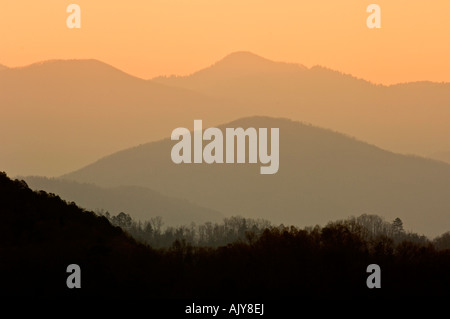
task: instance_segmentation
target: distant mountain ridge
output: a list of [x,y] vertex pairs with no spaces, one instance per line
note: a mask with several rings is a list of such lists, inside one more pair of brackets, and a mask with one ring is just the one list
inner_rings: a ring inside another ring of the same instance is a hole
[[[46,60],[19,67],[10,68],[10,73],[31,73],[36,75],[34,76],[40,76],[39,72],[43,71],[47,72],[51,76],[58,76],[65,75],[72,78],[72,77],[77,75],[84,76],[88,75],[91,77],[99,76],[102,72],[106,72],[111,76],[115,74],[117,76],[126,76],[126,77],[138,79],[138,78],[126,73],[123,71],[113,66],[96,59],[52,59],[50,60]],[[94,70],[91,74],[90,69]],[[87,73],[89,74],[82,74]]]
[[220,126],[223,130],[227,127],[278,127],[280,131],[280,167],[278,173],[273,175],[259,175],[260,164],[174,164],[170,158],[171,149],[175,142],[167,139],[124,150],[103,158],[77,171],[62,177],[66,179],[97,184],[102,186],[137,185],[150,188],[165,194],[187,199],[199,205],[231,215],[240,215],[253,218],[264,218],[276,223],[292,224],[301,226],[318,224],[363,213],[377,214],[389,220],[399,217],[409,223],[404,226],[431,236],[440,234],[450,229],[450,198],[447,193],[450,188],[450,165],[440,162],[418,157],[396,154],[332,131],[285,119],[264,117],[251,117],[234,121]]
[[233,52],[209,67],[200,70],[188,76],[173,76],[169,77],[161,76],[152,79],[155,81],[163,83],[172,84],[187,78],[200,80],[214,77],[216,72],[221,72],[220,76],[226,78],[232,78],[252,75],[265,74],[292,73],[304,71],[307,70],[305,66],[298,64],[282,62],[276,62],[272,61],[250,52],[244,51],[240,51],[236,52]]
[[[152,79],[155,82],[171,86],[189,89],[209,95],[216,95],[222,97],[236,98],[236,93],[241,93],[254,85],[258,86],[271,85],[278,82],[278,85],[285,84],[279,80],[295,80],[300,78],[304,80],[312,76],[331,77],[338,82],[343,80],[347,81],[364,83],[368,85],[373,85],[368,81],[357,78],[353,76],[320,66],[315,66],[308,68],[301,64],[272,61],[250,52],[244,51],[238,51],[230,54],[210,66],[186,76],[159,76]],[[240,91],[234,91],[243,84]],[[280,89],[276,85],[273,89]],[[250,94],[256,93],[250,90]]]

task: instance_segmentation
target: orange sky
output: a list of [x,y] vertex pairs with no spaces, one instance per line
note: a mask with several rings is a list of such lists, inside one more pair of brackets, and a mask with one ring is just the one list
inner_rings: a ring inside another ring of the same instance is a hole
[[[450,0],[372,0],[317,0],[133,0],[128,1],[84,0],[2,0],[0,4],[0,63],[11,67],[20,66],[47,59],[96,58],[142,78],[151,78],[159,75],[188,74],[211,64],[231,52],[246,50],[273,60],[301,63],[309,67],[319,64],[375,82],[387,84],[417,80],[450,81]],[[380,4],[382,12],[382,29],[371,30],[366,27],[366,7],[372,3]],[[80,30],[68,29],[65,22],[67,17],[66,8],[71,3],[80,4],[82,11],[82,26]]]

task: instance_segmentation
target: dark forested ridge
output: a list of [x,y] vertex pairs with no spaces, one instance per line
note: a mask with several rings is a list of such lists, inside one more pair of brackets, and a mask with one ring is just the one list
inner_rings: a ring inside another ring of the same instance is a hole
[[[1,254],[0,272],[5,275],[0,286],[0,295],[22,295],[57,296],[67,294],[79,294],[88,295],[125,293],[117,291],[120,287],[133,294],[134,289],[139,289],[139,280],[136,276],[142,273],[141,267],[146,267],[150,273],[157,263],[155,254],[151,249],[138,244],[118,227],[112,226],[106,218],[97,216],[92,212],[82,210],[73,203],[67,203],[55,195],[44,192],[34,192],[22,181],[9,179],[4,173],[0,173],[0,247]],[[77,264],[82,268],[83,282],[80,291],[69,290],[66,286],[66,267],[71,264]],[[157,290],[148,290],[147,295],[158,294]],[[128,277],[123,275],[124,268],[129,271]]]
[[[155,249],[138,242],[110,222],[126,224],[121,227],[132,226],[126,214],[107,218],[81,209],[73,203],[67,203],[55,195],[42,192],[34,192],[22,181],[9,179],[6,174],[0,173],[0,249],[1,254],[0,271],[4,276],[0,288],[0,295],[61,296],[65,295],[131,298],[248,298],[367,298],[390,297],[395,298],[413,296],[432,297],[449,295],[450,279],[448,272],[450,265],[449,234],[444,234],[432,242],[420,236],[405,233],[399,220],[389,223],[367,215],[357,218],[330,223],[326,226],[303,229],[281,226],[273,227],[262,222],[248,226],[242,238],[218,247],[202,247],[184,240],[177,240],[167,249]],[[81,266],[81,289],[67,289],[66,284],[66,266],[74,263]],[[366,267],[374,263],[381,266],[381,289],[368,289]],[[236,218],[234,225],[242,226],[243,220]]]

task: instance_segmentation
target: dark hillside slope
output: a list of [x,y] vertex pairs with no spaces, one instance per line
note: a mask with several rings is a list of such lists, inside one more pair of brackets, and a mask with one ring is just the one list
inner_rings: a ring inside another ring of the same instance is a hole
[[[4,173],[0,173],[0,252],[1,257],[0,272],[4,274],[0,288],[0,295],[33,295],[42,297],[68,295],[93,295],[112,296],[123,295],[125,290],[130,295],[140,294],[155,295],[162,292],[155,289],[143,291],[144,286],[153,285],[164,288],[164,285],[156,284],[157,278],[149,276],[142,278],[138,276],[152,271],[157,265],[154,252],[150,249],[138,244],[118,227],[114,227],[103,217],[98,217],[92,212],[83,211],[73,203],[66,203],[57,196],[43,192],[34,192],[22,181],[12,181]],[[65,281],[69,275],[66,270],[69,264],[78,264],[81,268],[81,289],[68,289]]]

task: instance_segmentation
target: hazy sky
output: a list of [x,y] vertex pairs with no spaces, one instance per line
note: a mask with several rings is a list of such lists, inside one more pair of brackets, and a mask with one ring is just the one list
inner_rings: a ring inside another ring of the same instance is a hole
[[[185,75],[207,66],[233,51],[251,51],[272,60],[301,63],[308,67],[318,64],[379,83],[391,83],[420,80],[445,81],[450,82],[450,1],[446,0],[370,0],[315,0],[133,0],[129,1],[83,0],[62,1],[58,0],[2,0],[0,4],[0,63],[11,67],[20,66],[47,59],[96,58],[142,78],[173,74]],[[81,5],[82,28],[77,30],[66,28],[66,8],[71,2]],[[367,14],[366,9],[372,2],[381,6],[381,29],[369,29],[366,25]]]

